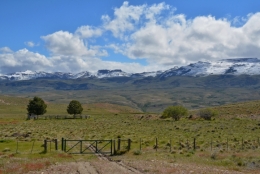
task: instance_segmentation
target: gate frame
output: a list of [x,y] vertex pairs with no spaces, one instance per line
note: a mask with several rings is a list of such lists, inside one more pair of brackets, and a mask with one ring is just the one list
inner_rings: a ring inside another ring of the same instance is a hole
[[[93,154],[97,153],[108,154],[113,155],[113,148],[112,150],[113,144],[113,140],[67,140],[63,138],[62,137],[61,144],[61,150],[67,153],[72,154]],[[79,152],[69,153],[69,151],[79,144],[80,142],[80,150]],[[76,142],[76,144],[75,144],[67,150],[67,142]],[[91,142],[84,150],[82,147],[82,142]],[[107,143],[100,148],[98,148],[98,142],[105,142]],[[110,151],[108,151],[102,152],[103,149],[110,144]],[[84,152],[88,149],[93,152]],[[94,148],[94,153],[93,150],[93,149],[90,148]]]

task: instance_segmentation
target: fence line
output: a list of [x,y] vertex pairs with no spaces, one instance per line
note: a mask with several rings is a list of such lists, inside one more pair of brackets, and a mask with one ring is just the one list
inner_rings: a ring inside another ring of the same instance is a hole
[[141,139],[122,139],[122,138],[107,140],[67,140],[63,138],[59,142],[58,146],[58,139],[39,141],[30,141],[8,140],[8,139],[0,141],[0,152],[9,153],[18,153],[25,154],[40,153],[44,153],[59,150],[69,153],[76,153],[83,154],[88,153],[93,153],[93,148],[96,153],[99,152],[104,152],[113,155],[119,155],[129,151],[133,149],[138,149],[141,151],[168,152],[172,152],[181,150],[202,151],[228,151],[234,151],[260,150],[260,137],[254,138],[221,138],[223,139],[217,138],[206,139],[200,138],[173,138],[163,139],[156,137],[152,139],[139,138]]

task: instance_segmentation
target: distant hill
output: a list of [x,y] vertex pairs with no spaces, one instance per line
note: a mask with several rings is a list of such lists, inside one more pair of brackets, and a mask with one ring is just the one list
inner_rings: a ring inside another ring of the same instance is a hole
[[260,100],[260,75],[210,75],[208,76],[199,77],[187,76],[173,76],[165,78],[158,77],[132,78],[128,77],[94,78],[70,79],[37,79],[18,81],[0,81],[0,94],[16,96],[23,96],[29,98],[35,96],[39,96],[49,102],[66,103],[75,98],[83,103],[109,103],[127,106],[129,106],[138,110],[153,112],[161,112],[166,106],[180,104],[192,109],[194,109],[209,106],[217,106],[230,103],[255,100]]

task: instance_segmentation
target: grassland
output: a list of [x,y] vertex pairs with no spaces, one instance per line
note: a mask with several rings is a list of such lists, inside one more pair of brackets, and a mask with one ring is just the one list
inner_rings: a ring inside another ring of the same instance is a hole
[[[184,118],[176,122],[170,119],[160,119],[160,113],[144,113],[139,110],[126,106],[104,103],[92,103],[83,105],[84,110],[83,114],[91,115],[90,119],[76,119],[46,120],[42,119],[36,120],[26,120],[26,106],[29,99],[17,97],[0,96],[0,169],[3,168],[2,173],[6,172],[17,173],[9,164],[11,162],[21,167],[30,165],[32,161],[38,161],[38,166],[35,170],[45,167],[56,162],[68,161],[72,161],[76,159],[95,160],[94,155],[68,155],[60,151],[56,152],[42,153],[43,148],[42,145],[44,139],[57,139],[60,141],[62,137],[68,139],[116,139],[119,137],[123,139],[132,139],[132,146],[130,152],[120,156],[111,157],[116,160],[122,160],[137,168],[141,166],[148,173],[161,173],[164,167],[170,169],[171,164],[195,165],[204,166],[219,167],[230,170],[253,172],[260,170],[260,144],[259,140],[260,136],[260,101],[254,101],[243,103],[236,103],[212,108],[219,112],[218,116],[212,120],[208,121],[197,118],[192,119]],[[63,103],[60,104],[49,102],[46,115],[65,115],[67,104]],[[158,149],[154,149],[155,141],[156,137],[158,140]],[[196,140],[196,148],[194,151],[193,146],[194,137]],[[196,110],[191,110],[190,114],[196,116]],[[150,168],[151,161],[156,168]],[[29,170],[30,167],[22,169],[24,171]],[[162,168],[157,167],[162,162]],[[17,154],[17,142],[19,147]]]

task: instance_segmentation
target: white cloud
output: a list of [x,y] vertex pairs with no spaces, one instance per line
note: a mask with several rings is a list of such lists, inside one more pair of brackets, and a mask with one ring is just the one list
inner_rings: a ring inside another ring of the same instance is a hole
[[6,53],[0,54],[0,74],[12,73],[13,72],[30,70],[35,71],[57,72],[61,71],[62,72],[72,72],[74,73],[84,71],[96,72],[97,70],[104,69],[122,69],[128,72],[143,72],[148,68],[137,63],[125,63],[109,61],[103,61],[101,58],[83,56],[61,55],[57,55],[49,57],[45,57],[45,56],[38,53],[31,52],[26,49],[21,49],[16,52]]
[[82,26],[78,28],[75,33],[77,33],[75,34],[82,38],[86,38],[97,37],[102,35],[102,30],[99,28],[97,28],[89,26]]
[[0,52],[3,53],[12,53],[13,51],[8,47],[2,47],[1,49],[0,47]]
[[[114,16],[102,15],[102,26],[91,26],[87,25],[79,27],[72,33],[65,31],[58,31],[42,37],[46,44],[46,48],[52,53],[50,57],[31,52],[25,49],[14,52],[8,47],[0,48],[0,72],[11,72],[19,70],[24,70],[67,71],[71,72],[88,71],[95,71],[99,69],[121,69],[128,72],[137,72],[150,71],[170,68],[176,65],[184,65],[192,62],[208,60],[216,60],[224,58],[245,57],[260,57],[260,13],[250,14],[245,17],[236,17],[233,19],[220,18],[218,19],[213,16],[199,16],[189,19],[183,14],[176,14],[176,9],[164,3],[149,5],[146,4],[134,6],[125,1],[122,6],[114,9]],[[111,61],[102,61],[101,56],[108,56],[106,49],[112,49],[115,53],[123,55],[134,60],[141,59],[145,59],[148,65],[144,66],[137,63],[126,63]],[[105,45],[99,42],[92,43],[94,39],[100,40],[104,39]],[[35,43],[25,42],[32,47]]]
[[130,5],[129,7],[129,4],[126,0],[120,8],[115,8],[114,11],[114,16],[115,16],[113,20],[107,15],[103,15],[102,18],[102,19],[104,23],[104,28],[107,30],[111,31],[115,37],[122,37],[122,34],[127,31],[131,31],[134,30],[135,26],[134,25],[139,21],[140,17],[143,12],[145,5],[138,6],[134,6]]
[[[161,65],[161,67],[177,65],[182,65],[201,60],[214,60],[226,58],[243,57],[260,57],[260,13],[250,14],[245,18],[243,18],[244,23],[245,24],[239,27],[231,26],[232,22],[225,18],[217,19],[212,16],[199,16],[192,19],[186,19],[185,15],[181,14],[174,14],[175,10],[172,8],[164,4],[159,4],[151,6],[144,6],[138,16],[146,16],[147,20],[143,20],[140,27],[139,25],[141,18],[136,21],[126,20],[133,29],[132,32],[121,30],[121,38],[129,37],[128,40],[121,39],[122,44],[111,44],[110,47],[114,49],[116,53],[121,53],[132,59],[136,59],[145,58],[150,65]],[[130,6],[124,4],[120,9],[123,7],[125,11],[131,10]],[[114,20],[109,17],[109,21],[120,21],[118,16],[115,15]],[[160,15],[162,10],[166,10],[168,14]],[[124,18],[121,22],[125,22]]]
[[33,47],[37,45],[33,42],[31,41],[27,41],[29,42],[25,42],[25,45],[29,47]]
[[43,55],[39,55],[41,54],[31,52],[26,49],[23,49],[16,52],[0,54],[0,69],[1,73],[9,73],[18,71],[33,70],[39,71],[49,69],[54,65]]
[[46,42],[46,46],[49,51],[54,55],[67,56],[88,56],[92,57],[97,56],[103,56],[107,55],[106,51],[104,50],[99,50],[100,47],[96,46],[91,46],[88,48],[87,42],[83,42],[85,41],[77,35],[75,34],[70,33],[66,31],[59,31],[52,34],[50,34],[46,36],[42,36],[42,39]]

